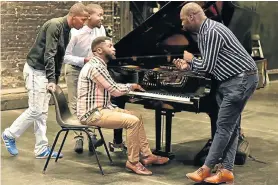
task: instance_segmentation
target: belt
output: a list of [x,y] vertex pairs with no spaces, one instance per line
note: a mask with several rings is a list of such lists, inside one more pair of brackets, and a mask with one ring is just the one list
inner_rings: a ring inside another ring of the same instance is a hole
[[75,68],[81,69],[82,67],[76,65],[68,64]]
[[258,72],[257,70],[249,70],[251,71],[246,71],[244,72],[247,76],[255,74],[259,73]]
[[245,75],[249,76],[252,75],[256,74],[259,72],[256,70],[248,70],[250,71],[245,71],[235,76],[240,77],[241,77]]

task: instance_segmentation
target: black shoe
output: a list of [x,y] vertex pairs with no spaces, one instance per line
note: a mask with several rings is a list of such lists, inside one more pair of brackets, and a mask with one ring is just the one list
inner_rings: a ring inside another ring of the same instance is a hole
[[201,150],[199,153],[198,152],[194,159],[194,165],[198,166],[202,166],[203,165],[208,154],[212,143],[212,139],[209,139],[205,145]]
[[[246,160],[250,154],[250,144],[247,139],[246,139],[244,135],[240,135],[238,140],[238,144],[236,154],[235,160],[234,164],[239,165],[244,165],[246,161]],[[210,147],[212,143],[212,140],[210,139],[198,154],[195,156],[194,161],[194,165],[198,166],[202,166],[204,163],[209,151]]]
[[76,143],[74,149],[75,152],[79,154],[83,153],[83,138],[84,140],[83,136],[77,136],[73,138],[76,139]]
[[244,135],[240,135],[242,136],[239,136],[237,149],[235,160],[235,164],[238,165],[244,165],[246,161],[246,160],[250,154],[250,146],[249,146],[250,144],[247,139],[246,139]]
[[98,147],[102,146],[104,143],[105,142],[101,139],[98,140],[96,137],[96,134],[92,134],[91,137],[92,142],[90,142],[89,138],[88,140],[88,144],[89,150],[90,152],[94,152],[94,150],[93,145],[95,148],[96,149]]
[[125,144],[125,142],[119,143],[120,144],[115,143],[115,139],[112,144],[112,142],[109,142],[109,150],[110,152],[114,152],[115,149],[119,149],[123,151],[125,154],[127,152],[127,148]]
[[114,143],[114,148],[117,149],[125,150],[126,152],[127,148],[125,144],[125,142],[124,142],[117,144],[118,143]]

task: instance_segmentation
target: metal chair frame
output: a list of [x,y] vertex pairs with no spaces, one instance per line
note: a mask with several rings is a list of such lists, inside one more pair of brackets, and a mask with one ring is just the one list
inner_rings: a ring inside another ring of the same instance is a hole
[[[75,131],[79,131],[84,132],[87,134],[88,138],[92,144],[92,140],[89,132],[93,132],[89,128],[97,129],[99,133],[102,140],[103,140],[105,149],[111,164],[113,164],[113,162],[109,153],[108,148],[105,142],[104,137],[101,130],[101,127],[95,126],[81,125],[75,116],[70,113],[67,101],[65,96],[61,88],[57,84],[55,93],[50,91],[50,92],[53,98],[55,106],[56,114],[56,120],[60,127],[61,125],[61,130],[57,133],[54,141],[49,155],[44,166],[43,172],[44,174],[46,170],[52,154],[53,152],[59,137],[62,132],[66,132],[63,139],[62,143],[59,149],[58,154],[55,160],[56,163],[58,160],[66,139],[70,130]],[[99,158],[94,146],[92,145],[98,165],[102,175],[104,175],[104,173],[101,165],[99,161]],[[77,123],[79,124],[72,124],[68,122],[72,122]]]

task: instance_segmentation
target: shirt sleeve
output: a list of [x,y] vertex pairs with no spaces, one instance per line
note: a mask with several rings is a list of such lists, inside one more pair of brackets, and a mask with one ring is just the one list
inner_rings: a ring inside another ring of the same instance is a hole
[[97,65],[93,65],[91,74],[90,75],[91,80],[92,80],[96,83],[101,86],[108,91],[111,95],[116,97],[121,96],[128,93],[131,89],[131,85],[129,84],[123,84],[117,83],[114,81],[105,67],[95,64]]
[[47,29],[46,32],[46,43],[44,55],[44,59],[46,74],[47,80],[48,78],[49,83],[51,82],[56,83],[55,72],[55,61],[54,59],[57,53],[58,46],[58,42],[60,35],[61,29],[59,29],[57,24],[53,23],[51,23]]
[[73,53],[74,48],[78,41],[78,36],[72,36],[68,45],[66,49],[65,55],[64,58],[64,62],[65,64],[69,64],[81,67],[85,66],[84,65],[84,57],[74,56]]
[[201,71],[210,73],[214,70],[220,50],[224,44],[224,40],[223,39],[216,31],[212,30],[205,35],[204,34],[204,38],[200,44],[203,46],[203,51],[201,51],[202,59],[199,59],[195,57],[192,59],[190,67],[191,70]]

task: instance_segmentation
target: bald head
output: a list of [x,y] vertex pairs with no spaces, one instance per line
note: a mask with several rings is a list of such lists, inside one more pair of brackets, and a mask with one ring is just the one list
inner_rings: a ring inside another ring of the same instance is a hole
[[190,3],[188,3],[183,6],[180,13],[180,17],[182,22],[182,25],[184,29],[189,31],[194,32],[198,31],[202,23],[206,18],[206,16],[201,6],[196,3],[192,2]]
[[204,12],[201,6],[196,3],[192,2],[190,3],[188,3],[184,5],[181,11],[181,13],[188,16],[190,15],[194,15],[198,14],[199,16],[199,14],[205,16]]

